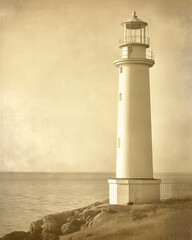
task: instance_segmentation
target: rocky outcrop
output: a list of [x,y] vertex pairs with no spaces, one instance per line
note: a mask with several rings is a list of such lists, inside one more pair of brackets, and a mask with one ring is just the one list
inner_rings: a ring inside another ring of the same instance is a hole
[[84,222],[84,220],[82,219],[74,219],[71,221],[66,223],[61,226],[61,231],[63,234],[64,235],[72,233],[80,230],[81,227]]
[[98,214],[102,211],[101,210],[93,209],[85,209],[83,212],[83,219],[91,218],[92,219]]
[[97,209],[98,206],[100,206],[106,202],[97,202],[95,203],[90,205],[86,207],[77,209],[75,210],[62,212],[60,213],[48,215],[41,219],[32,222],[29,227],[29,231],[28,233],[22,232],[14,232],[5,236],[4,238],[0,238],[0,240],[59,240],[59,236],[64,235],[70,234],[86,228],[93,224],[93,220],[100,212],[101,214],[102,209]]
[[43,219],[39,219],[39,220],[32,222],[29,227],[29,230],[31,234],[37,233],[41,232],[42,228],[41,227],[43,224]]
[[192,240],[192,199],[175,200],[169,200],[150,204],[120,205],[110,205],[107,203],[96,203],[89,206],[71,211],[64,212],[49,215],[30,224],[29,232],[14,232],[3,237],[0,240],[81,240],[85,239],[94,240],[102,239],[109,240],[127,240],[128,238],[138,240],[144,239],[153,240],[171,239],[176,240],[180,239],[184,240]]
[[25,233],[27,232],[19,231],[15,231],[11,233],[4,236],[5,237],[0,238],[2,240],[24,240],[29,234],[29,232]]

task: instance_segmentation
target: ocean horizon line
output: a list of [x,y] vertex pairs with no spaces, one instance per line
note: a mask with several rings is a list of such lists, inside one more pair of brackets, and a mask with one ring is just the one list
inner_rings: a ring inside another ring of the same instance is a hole
[[5,173],[10,174],[14,173],[12,174],[16,173],[14,174],[20,173],[35,174],[33,173],[42,174],[64,174],[62,173],[67,174],[107,174],[111,173],[109,174],[114,173],[115,175],[115,172],[94,172],[86,171],[88,172],[84,171],[77,171],[73,172],[72,170],[72,172],[66,171],[67,172],[63,171],[0,171],[0,174],[4,174]]
[[[62,173],[67,174],[110,174],[108,173],[113,174],[115,174],[115,170],[114,172],[110,171],[92,171],[94,172],[90,171],[0,171],[0,174],[4,174],[5,173],[9,174],[16,173],[16,174],[19,173],[24,173],[35,174],[33,173],[42,174],[47,174],[45,173],[50,174],[48,173],[53,174],[64,174]],[[164,171],[160,172],[154,172],[154,176],[156,174],[192,174],[192,171],[188,172],[184,171],[186,172],[167,171]]]

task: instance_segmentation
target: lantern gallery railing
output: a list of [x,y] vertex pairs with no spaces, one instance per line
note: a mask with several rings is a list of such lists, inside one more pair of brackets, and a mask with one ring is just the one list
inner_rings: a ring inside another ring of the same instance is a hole
[[191,178],[189,179],[165,179],[161,180],[160,189],[160,196],[162,200],[165,199],[180,199],[190,197],[192,197],[192,180]]
[[147,59],[154,60],[154,53],[151,51],[146,51],[146,53],[142,54],[132,54],[132,51],[128,49],[129,50],[125,49],[127,50],[123,50],[121,49],[118,54],[115,55],[114,60],[123,59],[137,59],[135,58],[139,59],[139,58],[143,59]]
[[136,35],[132,36],[126,37],[124,39],[120,39],[119,41],[119,45],[130,44],[128,43],[134,44],[132,43],[145,44],[150,45],[150,38],[148,37],[144,37],[140,35]]

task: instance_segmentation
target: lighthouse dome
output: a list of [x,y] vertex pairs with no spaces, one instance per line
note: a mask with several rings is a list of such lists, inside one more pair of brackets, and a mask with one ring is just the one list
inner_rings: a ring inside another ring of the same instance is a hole
[[131,19],[128,20],[122,23],[121,25],[126,25],[126,28],[129,29],[142,29],[149,24],[147,24],[147,23],[137,18],[136,12],[134,11],[133,10]]

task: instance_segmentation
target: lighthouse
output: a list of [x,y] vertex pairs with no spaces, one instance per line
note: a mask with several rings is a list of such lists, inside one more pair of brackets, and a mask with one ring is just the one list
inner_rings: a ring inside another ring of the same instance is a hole
[[134,11],[130,20],[125,21],[121,24],[123,28],[123,37],[120,41],[119,46],[119,53],[114,62],[115,67],[117,67],[119,72],[118,106],[117,146],[116,155],[116,178],[108,180],[109,184],[109,200],[110,204],[143,203],[156,201],[160,200],[160,180],[153,178],[152,140],[151,123],[150,91],[149,70],[154,64],[154,56],[152,52],[147,50],[150,46],[150,40],[147,23],[139,19]]

